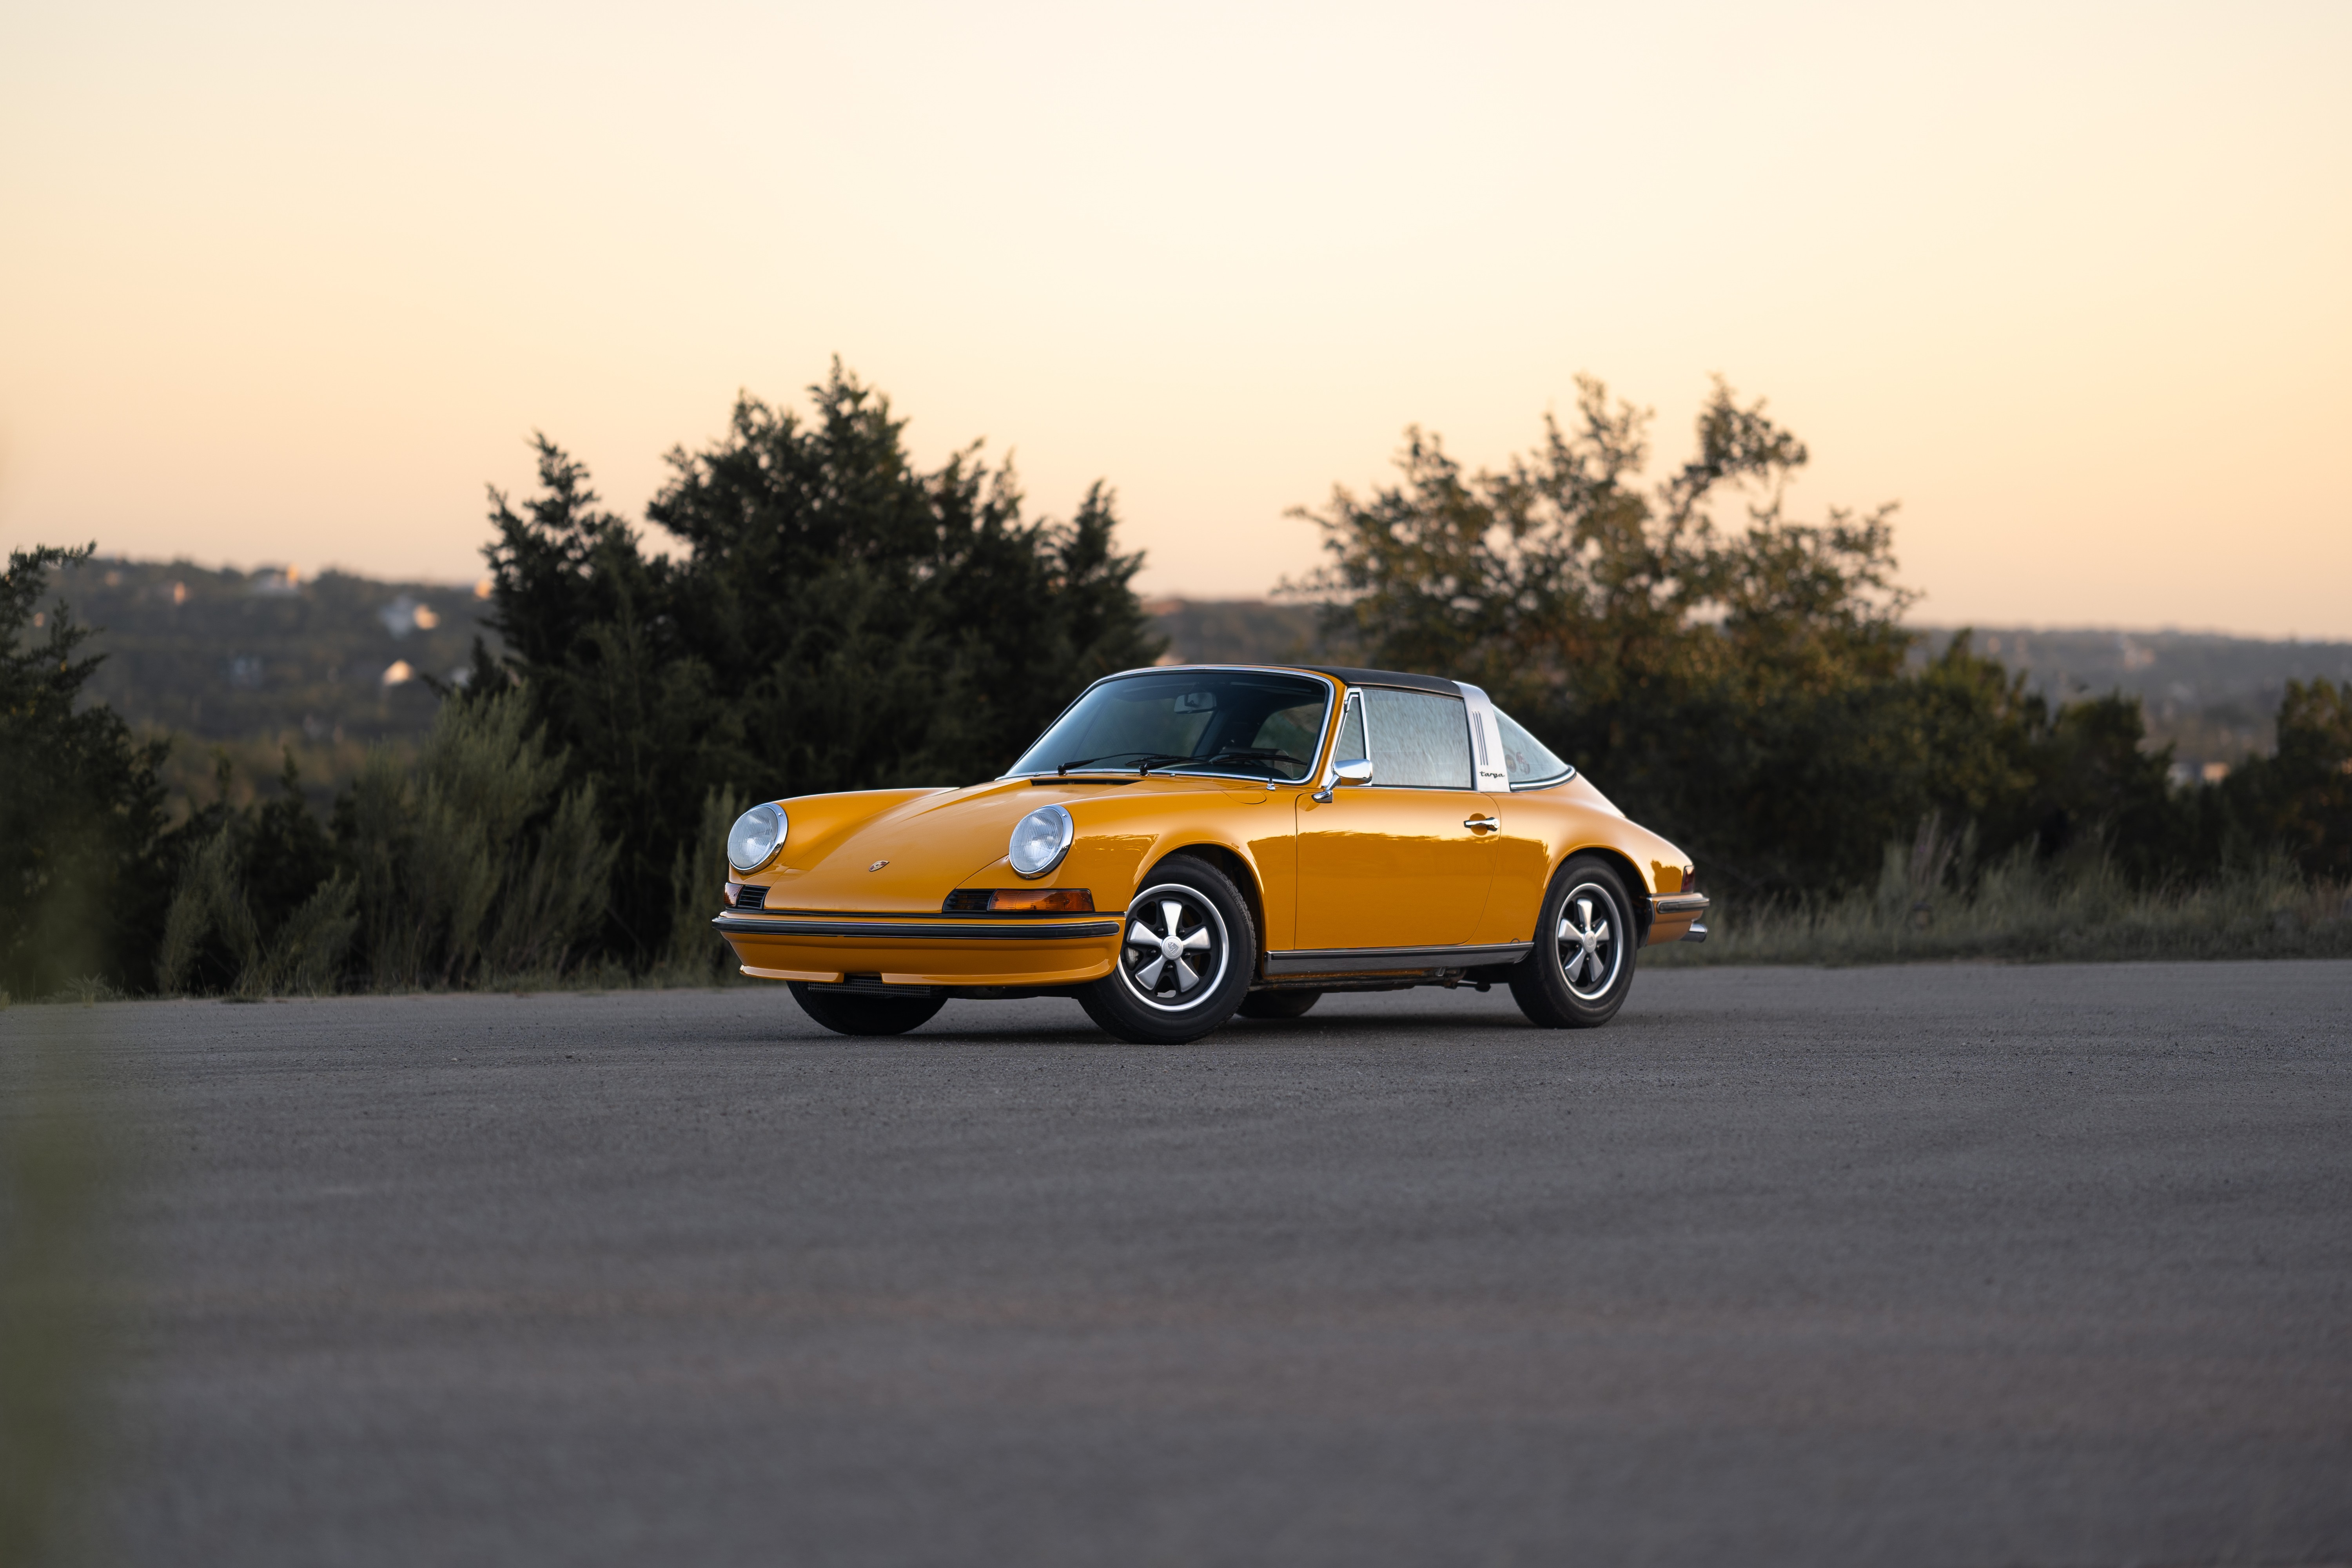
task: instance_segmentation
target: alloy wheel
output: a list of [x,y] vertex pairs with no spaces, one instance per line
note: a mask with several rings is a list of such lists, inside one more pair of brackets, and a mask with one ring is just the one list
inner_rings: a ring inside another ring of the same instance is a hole
[[1215,992],[1230,961],[1230,943],[1223,916],[1202,893],[1185,885],[1170,883],[1147,889],[1132,900],[1118,967],[1129,988],[1140,1002],[1160,1011],[1175,1012],[1193,1006]]
[[1597,1002],[1607,994],[1616,979],[1622,958],[1622,921],[1616,918],[1613,900],[1597,884],[1587,882],[1571,890],[1562,905],[1557,933],[1558,955],[1570,992],[1582,1002]]

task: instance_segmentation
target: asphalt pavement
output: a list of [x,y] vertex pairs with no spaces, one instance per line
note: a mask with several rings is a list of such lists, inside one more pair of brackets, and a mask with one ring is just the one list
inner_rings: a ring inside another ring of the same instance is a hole
[[1584,1034],[1530,1029],[1499,991],[1335,997],[1297,1023],[1241,1023],[1182,1048],[1113,1045],[1068,1002],[955,1003],[917,1034],[877,1042],[823,1034],[782,989],[13,1008],[0,1014],[11,1071],[53,1042],[102,1111],[118,1168],[113,1427],[96,1510],[105,1550],[136,1564],[2298,1564],[2352,1561],[2352,963],[1649,972],[1613,1026]]

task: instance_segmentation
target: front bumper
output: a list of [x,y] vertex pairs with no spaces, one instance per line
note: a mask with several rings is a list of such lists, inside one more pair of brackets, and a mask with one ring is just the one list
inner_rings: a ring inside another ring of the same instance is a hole
[[1079,918],[1030,919],[915,918],[835,911],[730,912],[715,917],[713,926],[733,947],[745,975],[833,984],[866,975],[892,985],[1034,986],[1080,984],[1109,973],[1124,919],[1117,910]]

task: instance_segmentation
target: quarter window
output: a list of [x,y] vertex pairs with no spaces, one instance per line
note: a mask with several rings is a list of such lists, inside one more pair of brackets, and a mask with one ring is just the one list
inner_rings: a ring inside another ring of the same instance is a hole
[[1496,712],[1509,781],[1514,788],[1533,787],[1564,781],[1576,771],[1507,715],[1497,709]]
[[1370,755],[1366,744],[1361,692],[1349,694],[1333,754],[1334,763],[1366,759]]
[[1461,698],[1375,687],[1363,689],[1363,723],[1369,740],[1376,785],[1467,790],[1473,787],[1472,756],[1466,707]]

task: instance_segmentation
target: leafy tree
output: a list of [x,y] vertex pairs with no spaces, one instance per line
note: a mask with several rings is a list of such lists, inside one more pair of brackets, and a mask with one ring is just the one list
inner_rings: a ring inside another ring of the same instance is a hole
[[[1465,474],[1437,437],[1412,429],[1399,464],[1404,479],[1362,500],[1339,488],[1326,510],[1294,512],[1321,527],[1332,563],[1297,587],[1328,601],[1326,635],[1406,668],[1456,668],[1526,705],[1565,699],[1578,713],[1595,713],[1733,675],[1754,686],[1825,689],[1898,670],[1910,640],[1896,622],[1913,595],[1894,585],[1888,508],[1861,519],[1836,511],[1822,525],[1792,524],[1782,515],[1781,487],[1809,456],[1801,444],[1718,383],[1699,418],[1695,458],[1655,487],[1638,483],[1648,458],[1647,415],[1622,403],[1611,409],[1601,384],[1580,377],[1576,430],[1547,417],[1545,445],[1497,473]],[[1744,493],[1748,523],[1738,532],[1718,526],[1710,510],[1727,489]]]
[[2038,847],[2047,856],[2086,842],[2097,842],[2131,882],[2143,885],[2166,880],[2186,869],[2187,815],[2171,792],[2168,778],[2171,750],[2144,751],[2145,723],[2139,699],[2115,694],[2063,706],[2049,724],[2032,803]]
[[2250,758],[2226,779],[2205,814],[2209,837],[2218,822],[2225,857],[2242,857],[2249,850],[2282,849],[2308,876],[2352,882],[2352,684],[2316,679],[2308,683],[2288,681],[2276,716],[2277,747],[2273,756]]
[[100,975],[117,986],[143,988],[150,979],[145,968],[162,923],[166,871],[159,854],[163,794],[154,773],[169,750],[165,743],[136,744],[121,719],[103,705],[77,708],[77,697],[100,660],[78,654],[90,635],[63,602],[41,608],[49,569],[88,561],[96,547],[12,551],[0,587],[0,985],[19,995],[46,994],[80,976]]
[[1067,523],[1027,521],[1010,466],[988,467],[974,445],[928,474],[914,468],[887,401],[835,363],[808,418],[746,396],[737,403],[725,436],[702,452],[673,451],[671,480],[647,508],[647,519],[685,548],[675,559],[648,552],[636,530],[600,506],[581,464],[541,437],[539,493],[520,507],[492,493],[494,624],[507,646],[502,664],[478,657],[477,692],[516,679],[579,778],[595,782],[605,827],[622,846],[608,944],[640,966],[668,952],[680,871],[714,792],[753,797],[900,784],[967,783],[1000,773],[1087,681],[1158,653],[1129,584],[1141,558],[1116,552],[1111,493],[1097,484]]
[[[1544,445],[1497,472],[1465,473],[1433,437],[1409,431],[1400,481],[1362,499],[1339,489],[1325,510],[1297,513],[1321,527],[1330,563],[1294,590],[1326,601],[1326,635],[1382,665],[1450,672],[1480,684],[1530,728],[1704,857],[1717,876],[1755,888],[1783,889],[1872,874],[1888,829],[1906,830],[1927,803],[1926,764],[1905,735],[1919,722],[1899,679],[1912,639],[1898,622],[1912,595],[1895,583],[1889,509],[1801,524],[1783,513],[1784,485],[1808,458],[1803,444],[1718,382],[1699,416],[1694,457],[1661,481],[1644,485],[1648,416],[1581,378],[1574,428],[1547,419]],[[1937,694],[1948,711],[1957,697],[1991,693],[1955,667]],[[1716,508],[1737,498],[1747,514],[1737,527],[1717,522]]]
[[2120,697],[2053,711],[1998,663],[1969,654],[1964,635],[1920,668],[1906,668],[1916,638],[1900,622],[1915,595],[1895,580],[1891,507],[1801,523],[1784,511],[1785,484],[1809,458],[1803,444],[1718,382],[1697,417],[1693,457],[1657,483],[1645,483],[1647,416],[1582,378],[1573,427],[1548,419],[1544,444],[1498,472],[1465,473],[1433,437],[1409,431],[1399,481],[1361,498],[1339,489],[1324,510],[1297,512],[1322,529],[1329,563],[1293,590],[1324,601],[1326,637],[1377,664],[1446,672],[1475,682],[1630,807],[1691,848],[1716,881],[1753,892],[1797,893],[1866,884],[1882,868],[1882,848],[1931,818],[1971,825],[1987,852],[2032,839],[2048,853],[2085,842],[2113,848],[2141,880],[2177,868],[2184,820],[2165,785],[2166,756],[2143,754],[2139,706]]

